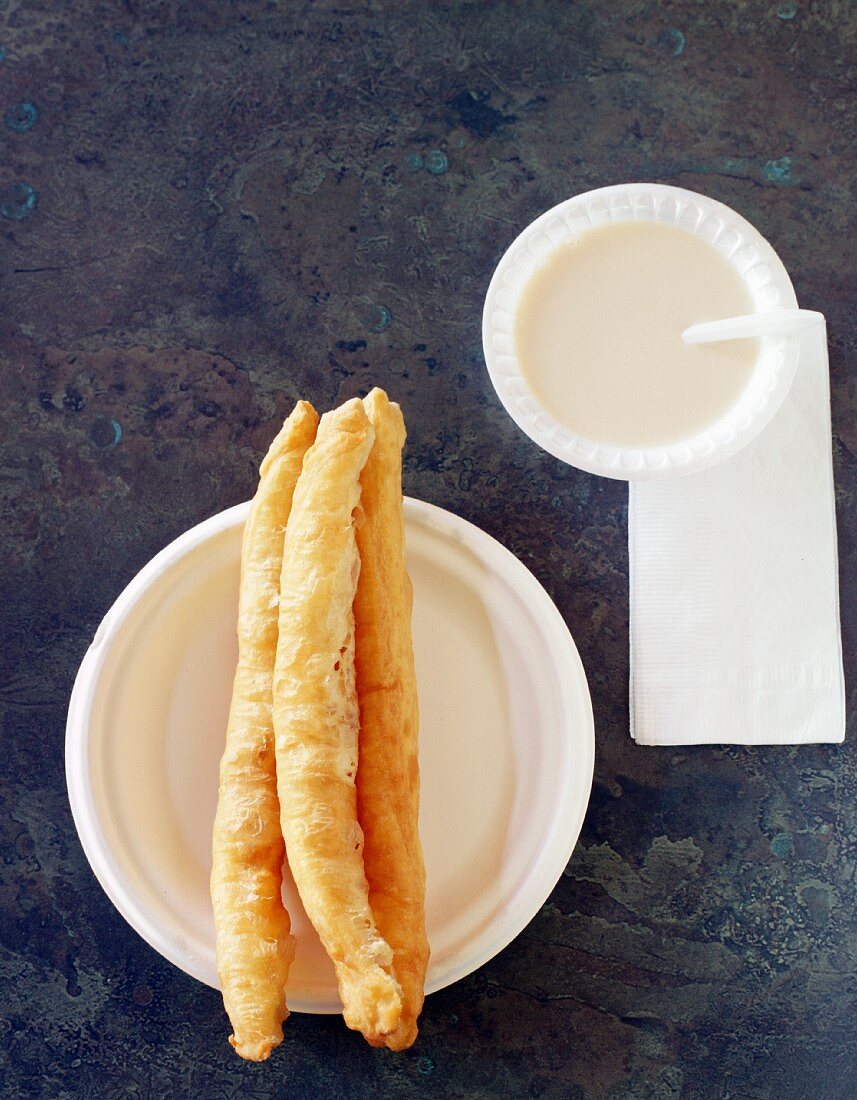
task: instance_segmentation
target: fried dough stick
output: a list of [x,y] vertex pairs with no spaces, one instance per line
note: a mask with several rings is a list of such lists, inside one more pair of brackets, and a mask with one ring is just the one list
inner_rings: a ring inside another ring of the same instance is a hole
[[319,417],[309,404],[300,401],[273,442],[261,466],[259,483],[245,527],[242,546],[238,631],[239,654],[229,718],[225,751],[220,766],[219,799],[213,834],[211,893],[216,927],[217,963],[225,1006],[235,1032],[229,1040],[242,1058],[263,1061],[282,1040],[282,1022],[287,1016],[285,986],[294,951],[294,939],[290,934],[290,918],[280,899],[284,845],[280,828],[271,704],[278,623],[277,599],[285,527],[304,456],[314,438]]
[[286,532],[280,588],[280,615],[274,687],[274,720],[282,830],[294,879],[307,913],[335,966],[346,1024],[376,1043],[397,1028],[401,1014],[401,990],[392,973],[392,949],[377,931],[369,902],[363,859],[363,837],[357,818],[355,779],[357,765],[359,715],[355,682],[353,601],[360,566],[352,517],[361,495],[358,478],[373,443],[373,431],[360,401],[355,398],[322,418],[316,441],[305,458]]
[[405,567],[401,456],[406,434],[401,409],[376,388],[363,401],[375,434],[374,445],[361,475],[361,505],[365,520],[356,529],[361,568],[355,602],[356,644],[355,657],[360,714],[359,765],[357,775],[358,818],[364,833],[364,862],[370,889],[370,903],[379,931],[393,949],[395,974],[403,990],[403,1012],[399,1027],[384,1039],[384,1045],[396,1051],[411,1046],[417,1035],[417,1021],[424,999],[424,983],[429,951],[425,930],[425,874],[418,828],[419,807],[418,706],[411,633],[412,589]]

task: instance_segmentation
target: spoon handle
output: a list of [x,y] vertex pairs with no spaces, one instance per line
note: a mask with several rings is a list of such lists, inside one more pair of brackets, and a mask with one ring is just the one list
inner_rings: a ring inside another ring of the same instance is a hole
[[685,344],[695,344],[722,341],[766,335],[781,335],[794,333],[824,321],[824,315],[815,311],[799,309],[773,309],[757,313],[692,325],[682,332],[682,339]]

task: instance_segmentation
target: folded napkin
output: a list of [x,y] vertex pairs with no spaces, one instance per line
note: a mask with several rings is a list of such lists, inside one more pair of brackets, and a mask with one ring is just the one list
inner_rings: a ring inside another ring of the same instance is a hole
[[631,734],[642,745],[671,745],[709,743],[774,744],[843,741],[845,720],[826,332],[822,324],[804,332],[795,380],[782,406],[766,429],[742,451],[714,468],[682,478],[630,483],[629,519],[631,678]]

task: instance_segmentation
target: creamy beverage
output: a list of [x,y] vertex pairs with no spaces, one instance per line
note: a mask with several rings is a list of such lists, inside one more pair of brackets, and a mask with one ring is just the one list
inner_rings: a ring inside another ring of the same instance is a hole
[[757,338],[685,347],[680,333],[691,324],[754,312],[754,305],[743,280],[713,246],[687,231],[657,222],[626,222],[595,228],[552,253],[525,286],[515,318],[514,337],[522,374],[540,403],[554,418],[577,434],[598,442],[633,447],[664,445],[691,437],[712,424],[736,402],[751,376],[759,349]]

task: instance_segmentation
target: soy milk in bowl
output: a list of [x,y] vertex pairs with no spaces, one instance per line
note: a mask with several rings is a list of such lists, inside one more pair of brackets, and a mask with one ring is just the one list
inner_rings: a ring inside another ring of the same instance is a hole
[[680,334],[691,325],[789,305],[771,278],[770,247],[748,223],[719,203],[680,189],[655,185],[627,185],[578,196],[542,216],[520,235],[497,266],[486,300],[482,331],[486,360],[496,390],[518,425],[549,452],[587,471],[628,479],[689,473],[722,460],[753,438],[771,418],[791,384],[796,362],[796,342],[783,337],[763,337],[693,345],[684,345]]
[[645,447],[675,443],[709,427],[735,404],[750,379],[759,348],[757,339],[685,346],[680,333],[693,323],[751,313],[753,301],[741,278],[711,246],[685,230],[656,222],[625,222],[588,230],[578,241],[562,246],[533,274],[524,291],[516,316],[514,337],[522,372],[537,399],[557,420],[574,431],[617,446]]

